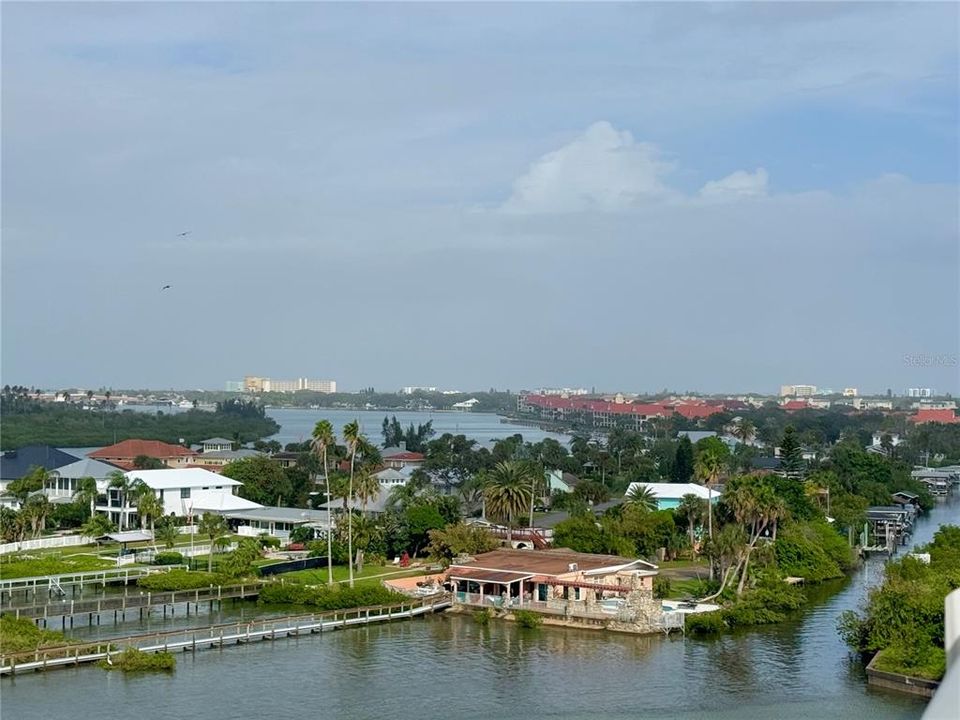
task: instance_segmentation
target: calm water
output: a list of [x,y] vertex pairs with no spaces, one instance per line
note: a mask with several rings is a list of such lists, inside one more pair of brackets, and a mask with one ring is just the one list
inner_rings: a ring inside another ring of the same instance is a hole
[[415,426],[431,421],[437,437],[445,433],[462,434],[489,447],[494,440],[521,433],[526,441],[537,442],[549,436],[565,444],[569,440],[567,436],[543,431],[538,428],[500,422],[500,417],[494,414],[479,413],[395,411],[374,410],[369,411],[326,409],[270,408],[266,412],[281,425],[281,430],[270,438],[284,444],[308,440],[317,421],[324,419],[329,420],[339,435],[344,425],[358,419],[362,430],[370,440],[380,445],[383,439],[381,432],[384,416],[395,417],[405,428],[412,422]]
[[[834,629],[839,612],[857,606],[883,570],[877,559],[847,582],[817,589],[811,608],[790,623],[707,640],[628,636],[556,629],[522,630],[511,624],[492,623],[484,629],[465,617],[445,616],[180,656],[176,674],[126,677],[89,667],[20,676],[1,682],[3,718],[128,720],[132,711],[150,717],[186,717],[200,706],[207,720],[230,720],[248,717],[293,717],[308,714],[331,718],[413,720],[443,716],[453,718],[570,718],[827,719],[872,720],[919,718],[925,702],[901,695],[867,690],[860,665],[850,660]],[[960,503],[939,506],[918,528],[916,542],[927,542],[940,522],[960,522]],[[227,609],[217,620],[249,613],[249,608]],[[77,634],[111,633],[112,628],[78,630]]]

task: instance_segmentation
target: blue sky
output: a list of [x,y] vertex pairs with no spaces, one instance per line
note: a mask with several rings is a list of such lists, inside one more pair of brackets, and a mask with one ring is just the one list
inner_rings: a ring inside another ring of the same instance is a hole
[[[958,7],[949,3],[571,4],[151,4],[6,4],[3,9],[3,177],[2,356],[4,381],[22,384],[215,387],[244,374],[333,376],[345,387],[427,385],[518,388],[554,384],[633,390],[771,390],[788,381],[882,390],[921,385],[958,392],[957,368],[917,368],[902,361],[905,353],[958,356]],[[53,341],[72,347],[69,356],[48,351]],[[295,349],[270,340],[297,337]],[[218,332],[200,331],[215,316]]]

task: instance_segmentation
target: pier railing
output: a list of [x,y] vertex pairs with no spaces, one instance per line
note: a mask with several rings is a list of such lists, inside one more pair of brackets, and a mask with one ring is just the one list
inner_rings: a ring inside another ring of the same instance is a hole
[[61,587],[75,585],[118,583],[127,584],[152,573],[163,572],[177,568],[186,568],[186,565],[171,565],[167,566],[114,568],[95,571],[89,571],[41,576],[33,576],[0,580],[0,600],[4,593],[8,594],[17,591],[30,591],[34,592],[57,586]]
[[316,613],[296,615],[140,634],[88,643],[43,648],[33,651],[0,655],[0,675],[33,670],[41,670],[109,659],[110,655],[128,648],[135,648],[143,652],[186,651],[288,637],[331,631],[359,625],[417,617],[450,607],[450,596],[444,595],[392,605],[364,607]]

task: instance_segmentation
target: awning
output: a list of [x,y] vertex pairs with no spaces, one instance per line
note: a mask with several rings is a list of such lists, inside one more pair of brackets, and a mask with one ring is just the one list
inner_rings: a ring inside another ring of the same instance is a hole
[[465,580],[477,582],[486,582],[502,584],[507,584],[533,577],[532,573],[527,573],[491,570],[476,568],[451,568],[448,574],[448,578],[452,580]]
[[98,541],[109,540],[122,543],[149,541],[153,539],[150,533],[142,531],[126,531],[124,532],[110,533],[97,538]]

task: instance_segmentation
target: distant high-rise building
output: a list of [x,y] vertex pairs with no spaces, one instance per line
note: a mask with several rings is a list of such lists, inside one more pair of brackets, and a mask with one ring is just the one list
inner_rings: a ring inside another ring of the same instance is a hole
[[782,385],[780,389],[780,397],[809,397],[817,394],[817,387],[812,385]]
[[936,394],[934,389],[929,388],[908,388],[906,391],[906,395],[909,397],[916,397],[921,398],[932,397]]
[[431,386],[406,386],[401,389],[401,394],[407,395],[411,395],[417,392],[425,392],[432,393],[437,392],[437,387]]
[[845,397],[858,397],[858,388],[844,388],[842,394]]
[[291,380],[272,379],[255,376],[245,376],[243,383],[243,389],[248,392],[256,393],[269,392],[291,393],[305,390],[326,393],[336,393],[336,382],[332,380],[317,380],[306,378],[299,378]]

